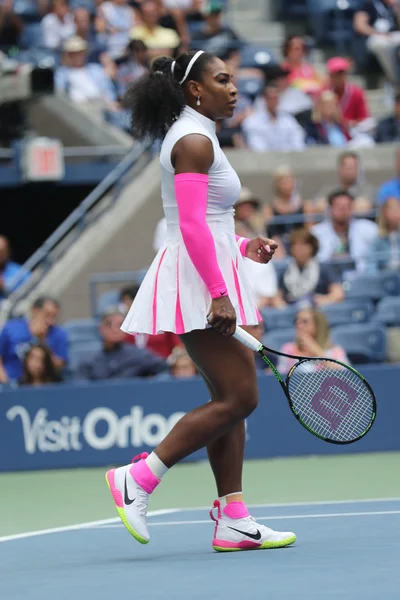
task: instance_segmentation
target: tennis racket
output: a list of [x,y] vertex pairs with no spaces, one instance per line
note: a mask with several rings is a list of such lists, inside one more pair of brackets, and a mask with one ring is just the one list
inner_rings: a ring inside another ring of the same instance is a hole
[[[276,351],[265,346],[242,328],[237,327],[233,337],[252,350],[258,353],[270,368],[283,389],[291,410],[300,424],[312,434],[326,442],[343,445],[353,443],[365,436],[371,428],[376,418],[377,407],[374,393],[368,381],[355,369],[339,361],[328,358],[310,358],[294,356]],[[267,355],[267,352],[295,359],[297,363],[290,369],[285,382]]]

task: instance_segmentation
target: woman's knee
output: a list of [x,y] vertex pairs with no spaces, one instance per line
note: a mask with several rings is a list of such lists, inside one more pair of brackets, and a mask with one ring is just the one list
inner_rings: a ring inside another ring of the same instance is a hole
[[250,385],[244,385],[242,386],[235,386],[226,397],[226,401],[232,416],[233,421],[241,420],[246,418],[257,408],[258,402],[258,391],[256,386]]

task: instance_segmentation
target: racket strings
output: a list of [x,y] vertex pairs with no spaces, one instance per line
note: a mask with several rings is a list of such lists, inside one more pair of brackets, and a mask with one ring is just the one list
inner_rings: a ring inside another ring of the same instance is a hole
[[290,374],[288,381],[288,389],[294,411],[305,425],[320,437],[334,441],[349,442],[361,436],[368,428],[373,418],[374,408],[374,398],[369,388],[358,375],[351,370],[325,358],[300,362]]

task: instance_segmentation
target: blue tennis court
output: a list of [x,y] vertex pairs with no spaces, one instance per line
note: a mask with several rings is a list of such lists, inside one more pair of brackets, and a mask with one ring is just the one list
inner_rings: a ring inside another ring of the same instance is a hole
[[6,599],[63,600],[94,598],[100,600],[112,597],[171,599],[175,598],[210,599],[255,597],[320,599],[324,598],[373,599],[380,597],[390,600],[399,597],[400,581],[399,559],[400,499],[373,500],[263,505],[253,506],[251,513],[260,521],[280,530],[294,530],[297,535],[297,543],[288,549],[216,554],[211,548],[213,525],[205,508],[182,510],[155,511],[149,515],[151,542],[143,547],[133,540],[117,519],[113,519],[0,538],[0,554],[2,597]]

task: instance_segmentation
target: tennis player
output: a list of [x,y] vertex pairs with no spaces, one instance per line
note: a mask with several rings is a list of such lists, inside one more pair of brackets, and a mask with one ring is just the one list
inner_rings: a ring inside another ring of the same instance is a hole
[[177,463],[201,448],[206,447],[216,482],[219,499],[215,501],[210,514],[216,525],[212,545],[216,551],[274,548],[293,544],[297,537],[291,532],[278,532],[258,523],[250,516],[242,495],[242,473],[245,439],[245,419],[255,410],[258,400],[255,360],[252,352],[232,337],[237,325],[256,325],[260,319],[245,273],[244,256],[265,264],[271,259],[277,247],[275,242],[261,237],[251,240],[235,237],[233,207],[240,194],[241,182],[221,149],[216,134],[216,120],[232,117],[235,108],[237,91],[227,66],[214,55],[200,51],[181,55],[175,62],[166,57],[154,60],[151,73],[140,80],[130,93],[133,134],[138,139],[163,139],[160,157],[162,176],[162,197],[167,226],[167,239],[150,268],[122,326],[124,332],[154,334],[164,331],[177,333],[205,381],[212,400],[185,415],[152,453],[139,455],[132,464],[108,471],[106,478],[120,516],[128,531],[143,545],[150,539],[146,523],[148,499],[167,471]]

